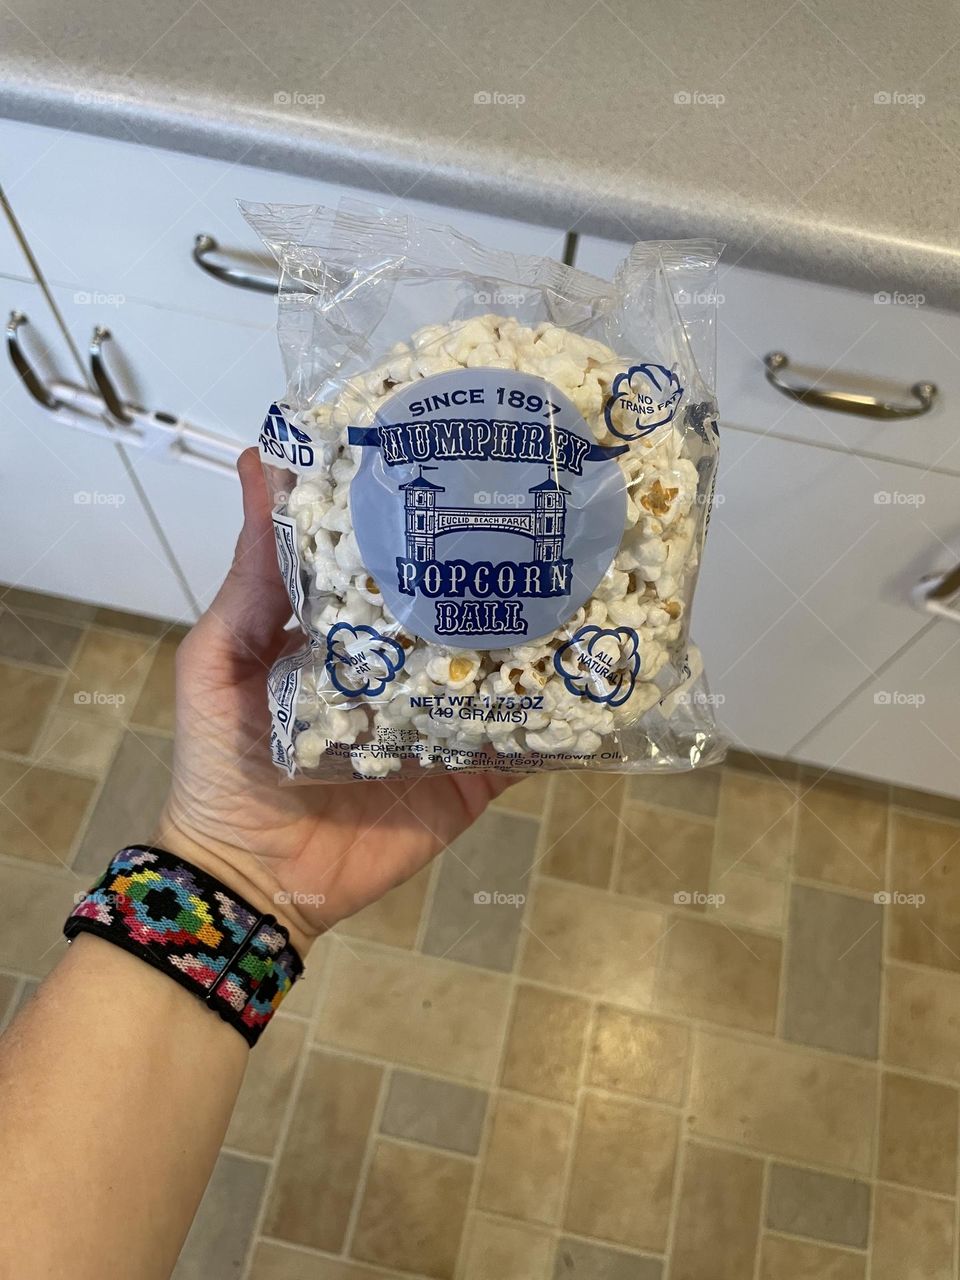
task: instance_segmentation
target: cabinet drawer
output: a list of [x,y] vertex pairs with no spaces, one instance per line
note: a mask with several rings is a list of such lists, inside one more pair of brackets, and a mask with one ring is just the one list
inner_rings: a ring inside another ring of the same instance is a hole
[[856,694],[851,701],[800,745],[798,756],[813,763],[840,768],[910,787],[960,797],[960,759],[957,754],[957,690],[960,679],[960,628],[944,620],[931,623],[907,650]]
[[[960,315],[908,303],[884,291],[880,281],[877,296],[721,264],[718,292],[718,395],[723,422],[805,442],[879,455],[893,460],[960,473]],[[919,417],[882,421],[819,408],[790,399],[766,381],[763,357],[774,350],[786,353],[792,366],[783,376],[793,381],[911,404],[910,387],[919,382],[935,382],[940,392],[931,409]],[[586,236],[578,244],[577,263],[586,270],[608,277],[629,246]]]
[[47,277],[74,291],[137,298],[259,325],[272,325],[275,305],[271,296],[232,287],[210,277],[191,260],[194,238],[201,231],[214,236],[224,249],[247,255],[246,265],[262,273],[276,270],[236,208],[236,198],[277,203],[336,204],[345,195],[353,195],[453,225],[470,236],[512,251],[561,256],[565,233],[516,221],[364,192],[329,183],[119,141],[0,120],[0,180]]
[[722,432],[718,489],[694,609],[691,631],[703,650],[711,686],[723,698],[718,714],[738,743],[775,755],[786,755],[886,660],[922,630],[927,616],[914,607],[910,591],[924,574],[947,570],[960,559],[960,479],[730,429]]
[[[0,547],[0,581],[130,611],[181,621],[193,621],[193,612],[117,447],[111,442],[61,424],[29,398],[6,357],[0,362],[0,393],[4,406],[0,460],[0,495],[7,533]],[[38,286],[4,280],[0,282],[0,300],[6,312],[15,307],[32,317],[30,353],[42,367],[76,378]],[[52,343],[47,353],[42,348],[44,338]]]

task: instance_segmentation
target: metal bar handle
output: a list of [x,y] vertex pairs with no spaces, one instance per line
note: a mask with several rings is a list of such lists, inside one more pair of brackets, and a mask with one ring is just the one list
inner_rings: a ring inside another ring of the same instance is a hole
[[901,404],[887,402],[871,396],[842,391],[821,389],[815,386],[795,385],[784,380],[780,375],[789,368],[788,356],[782,352],[772,352],[763,357],[767,380],[780,392],[803,403],[831,410],[877,419],[900,419],[918,417],[930,410],[939,392],[935,384],[928,382],[916,382],[909,390],[914,402]]
[[193,259],[201,269],[214,278],[231,286],[264,293],[275,294],[278,290],[278,277],[256,275],[239,268],[221,265],[212,260],[209,255],[220,252],[220,245],[210,234],[202,233],[195,237],[192,255]]
[[55,411],[62,407],[60,402],[51,392],[42,379],[33,368],[21,344],[19,330],[28,323],[27,315],[14,309],[9,316],[6,329],[8,352],[15,369],[31,397],[48,410]]
[[926,577],[919,582],[914,592],[915,601],[920,608],[935,616],[945,618],[956,623],[960,623],[960,564],[945,574],[937,574]]

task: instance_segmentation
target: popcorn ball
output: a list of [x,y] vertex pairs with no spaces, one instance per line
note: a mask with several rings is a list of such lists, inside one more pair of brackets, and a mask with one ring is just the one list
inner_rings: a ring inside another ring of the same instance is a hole
[[718,249],[696,243],[637,245],[610,284],[560,264],[486,249],[446,230],[366,211],[243,206],[282,266],[278,329],[290,379],[287,395],[267,413],[259,443],[272,492],[278,560],[305,643],[275,665],[268,683],[274,760],[288,777],[316,781],[420,775],[422,771],[590,768],[617,771],[674,770],[714,763],[722,754],[698,655],[688,638],[689,611],[704,542],[717,454],[709,301],[681,316],[677,301],[711,278]]

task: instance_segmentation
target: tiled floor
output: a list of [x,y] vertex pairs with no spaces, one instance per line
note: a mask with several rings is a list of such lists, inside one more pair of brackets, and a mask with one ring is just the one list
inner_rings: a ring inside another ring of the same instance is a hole
[[[406,1276],[490,1280],[943,1280],[956,1275],[958,1088],[960,1084],[960,805],[738,756],[715,772],[654,780],[567,774],[521,784],[435,866],[326,938],[269,1034],[255,1052],[221,1160],[179,1265],[178,1280],[371,1280]],[[0,619],[0,1012],[10,1012],[62,953],[58,927],[72,898],[116,846],[147,834],[169,777],[173,637],[144,621],[12,591]]]

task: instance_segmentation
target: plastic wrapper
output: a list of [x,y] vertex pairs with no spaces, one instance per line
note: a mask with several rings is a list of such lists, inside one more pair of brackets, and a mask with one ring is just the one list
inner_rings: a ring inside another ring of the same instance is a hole
[[452,230],[346,202],[337,209],[247,204],[241,209],[281,265],[277,323],[288,388],[264,420],[258,443],[272,494],[279,564],[304,641],[269,673],[273,759],[291,780],[336,781],[460,770],[528,773],[540,770],[675,771],[716,763],[723,755],[699,655],[687,636],[691,606],[708,520],[718,453],[714,384],[716,244],[696,241],[635,244],[610,283],[560,263],[484,247]]

